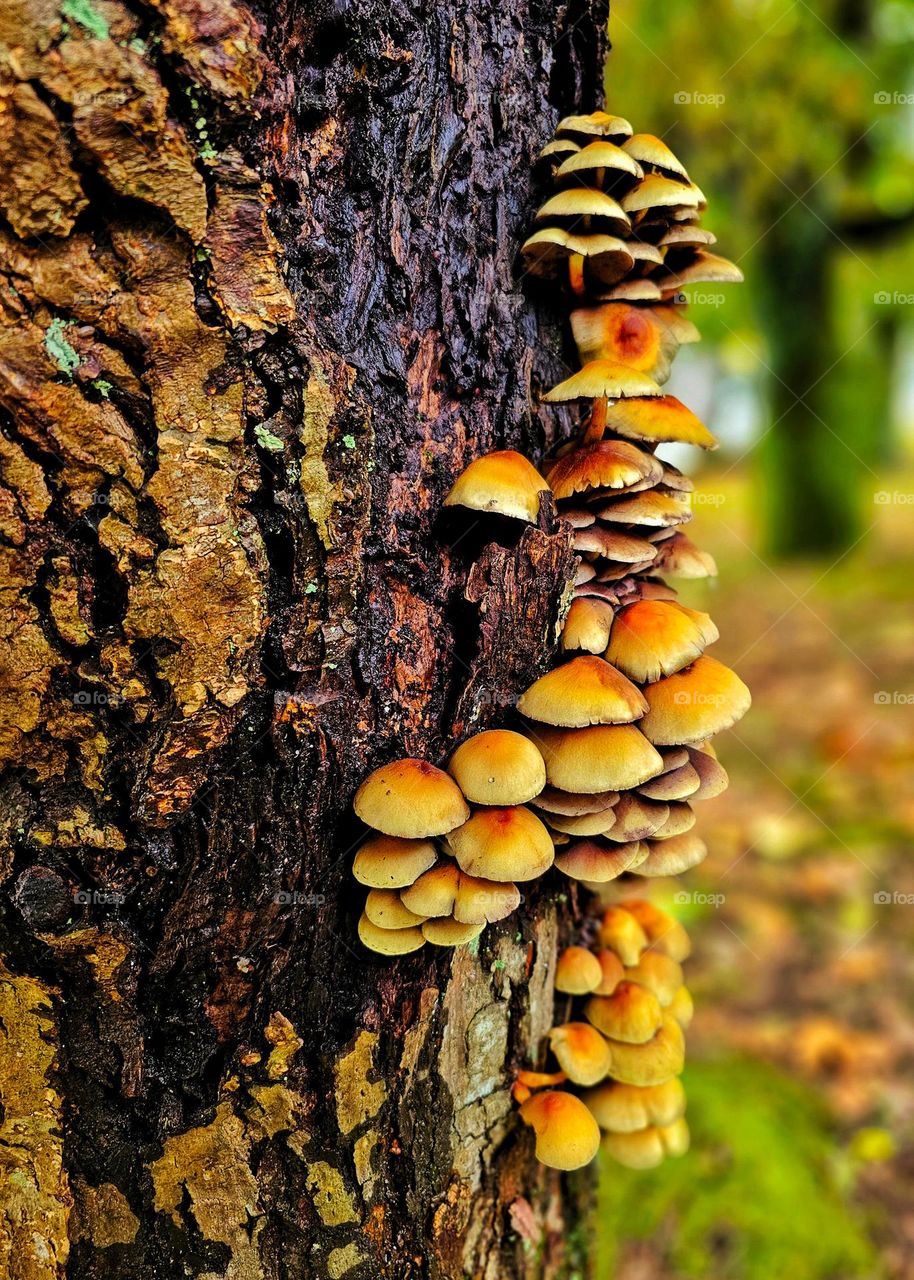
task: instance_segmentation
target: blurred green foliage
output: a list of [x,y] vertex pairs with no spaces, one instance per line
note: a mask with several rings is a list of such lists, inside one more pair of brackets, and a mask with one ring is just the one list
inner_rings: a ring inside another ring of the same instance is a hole
[[693,1150],[684,1158],[669,1160],[659,1169],[633,1172],[606,1160],[602,1168],[597,1217],[599,1242],[596,1273],[600,1280],[611,1280],[631,1242],[649,1242],[655,1268],[637,1273],[674,1275],[686,1280],[774,1280],[875,1280],[884,1273],[859,1215],[844,1201],[836,1171],[830,1167],[836,1149],[827,1118],[815,1094],[759,1061],[735,1059],[693,1064],[685,1074]]
[[747,273],[747,286],[726,289],[726,305],[695,306],[694,317],[708,339],[717,341],[725,364],[739,373],[754,371],[765,396],[764,431],[755,455],[759,502],[766,522],[768,548],[782,553],[840,551],[852,543],[860,529],[860,487],[890,452],[890,389],[899,329],[914,313],[914,0],[707,0],[698,7],[659,0],[612,0],[610,29],[614,47],[607,71],[608,103],[641,130],[659,134],[682,156],[711,201],[704,223],[718,234],[722,253],[737,260]]

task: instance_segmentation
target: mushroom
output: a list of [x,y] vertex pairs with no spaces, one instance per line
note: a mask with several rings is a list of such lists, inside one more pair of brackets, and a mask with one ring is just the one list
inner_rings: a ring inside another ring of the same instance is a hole
[[679,987],[668,1007],[668,1011],[685,1031],[693,1019],[694,1007],[691,995],[685,985]]
[[[638,306],[619,301],[605,303],[597,306],[576,308],[571,314],[572,331],[582,364],[601,359],[616,361],[647,374],[658,383],[665,382],[669,375],[672,359],[688,331],[677,324],[671,324],[663,312],[670,308]],[[662,256],[655,246],[628,241],[626,248],[634,261],[662,262]]]
[[550,1046],[562,1070],[573,1083],[581,1085],[594,1085],[605,1078],[611,1066],[611,1049],[606,1040],[594,1026],[580,1022],[572,1022],[553,1028],[549,1034]]
[[[706,647],[718,640],[718,630],[708,615],[673,602],[640,600],[620,610],[614,620],[606,653],[607,660],[632,679],[644,684],[653,685],[663,677],[672,676],[701,657]],[[673,738],[667,742],[678,743],[681,739]],[[652,695],[645,691],[649,704]]]
[[525,241],[521,248],[521,254],[527,271],[536,277],[555,278],[574,259],[582,260],[598,282],[603,285],[610,285],[624,276],[634,265],[635,260],[629,244],[615,236],[604,233],[577,233],[553,226],[539,229]]
[[449,844],[461,869],[468,874],[495,881],[528,881],[541,875],[553,864],[554,847],[547,828],[531,811],[521,806],[482,809],[475,811],[469,820],[450,834]]
[[407,908],[396,891],[391,889],[375,889],[371,890],[367,896],[364,911],[366,916],[371,923],[386,930],[396,930],[420,926],[426,918],[424,914],[417,914]]
[[589,837],[607,834],[615,825],[615,814],[612,806],[608,806],[606,809],[583,815],[575,816],[551,815],[548,819],[548,825],[554,831],[571,836],[580,837]]
[[562,118],[556,127],[556,135],[560,137],[571,137],[585,142],[594,137],[603,137],[622,141],[631,136],[633,131],[630,123],[623,118],[601,110],[585,115],[573,115]]
[[700,786],[699,776],[695,768],[688,762],[678,768],[671,769],[639,787],[640,794],[651,799],[668,802],[681,800],[687,797],[700,798],[697,794]]
[[490,453],[473,460],[460,475],[444,500],[444,506],[460,506],[486,513],[496,513],[536,524],[539,516],[540,494],[549,489],[548,483],[524,456],[512,450],[503,450]]
[[597,440],[587,443],[556,461],[550,469],[548,475],[549,483],[557,499],[571,498],[574,494],[603,489],[628,489],[643,482],[652,485],[659,481],[663,472],[662,464],[653,456],[626,442]]
[[377,926],[363,913],[358,922],[358,937],[367,948],[380,954],[388,956],[403,955],[420,949],[424,944],[425,939],[420,928],[412,927],[397,929],[387,929]]
[[356,814],[369,826],[387,835],[405,838],[425,838],[447,833],[465,821],[469,814],[469,809],[456,784],[447,774],[424,760],[408,758],[394,761],[373,771],[360,786],[353,801]]
[[607,1133],[603,1139],[604,1150],[623,1167],[640,1170],[652,1168],[660,1164],[666,1156],[679,1156],[685,1154],[689,1146],[689,1131],[685,1119],[680,1119],[667,1127],[651,1127],[630,1133]]
[[685,1091],[680,1080],[674,1077],[660,1085],[641,1087],[609,1081],[585,1092],[582,1097],[601,1129],[614,1133],[633,1133],[651,1126],[667,1126],[684,1116],[686,1105]]
[[431,840],[410,840],[392,836],[378,835],[369,838],[361,845],[355,856],[352,869],[355,879],[364,885],[374,888],[398,889],[409,886],[425,871],[434,865],[437,858],[437,849]]
[[690,181],[687,171],[681,162],[662,140],[653,135],[639,133],[631,136],[622,145],[623,150],[645,168],[660,170],[661,174],[680,178],[686,182]]
[[588,655],[574,658],[538,679],[518,698],[517,707],[527,718],[558,727],[579,728],[594,725],[628,723],[637,719],[647,711],[647,703],[638,688],[600,656]]
[[686,931],[680,922],[650,901],[645,899],[626,900],[624,907],[625,911],[636,919],[653,949],[658,950],[680,963],[687,959],[690,953],[691,945]]
[[702,862],[707,854],[707,847],[702,839],[690,832],[669,838],[648,841],[649,851],[647,858],[638,866],[638,875],[651,878],[677,875],[691,869]]
[[695,414],[674,396],[662,395],[644,398],[634,397],[621,400],[610,409],[607,419],[608,429],[624,437],[656,443],[674,442],[695,445],[708,450],[717,448],[717,441]]
[[688,522],[692,517],[691,509],[673,495],[664,493],[655,489],[633,494],[614,497],[596,513],[601,520],[639,526],[664,528]]
[[426,920],[421,927],[421,932],[424,939],[434,945],[450,947],[465,945],[473,941],[483,932],[485,925],[481,923],[477,924],[464,924],[452,919],[441,918]]
[[555,986],[557,991],[571,995],[585,995],[594,991],[601,985],[603,974],[599,959],[585,948],[578,946],[571,946],[564,949],[559,956],[556,969]]
[[591,1161],[599,1150],[600,1138],[599,1127],[587,1107],[574,1095],[558,1089],[534,1094],[520,1107],[520,1119],[534,1129],[536,1137],[535,1151],[537,1159],[547,1167],[568,1171],[582,1167]]
[[545,764],[536,746],[526,737],[511,730],[488,730],[475,735],[458,747],[451,757],[447,769],[457,782],[466,798],[474,804],[508,806],[527,803],[541,792],[546,782]]
[[698,249],[688,264],[677,270],[666,271],[657,275],[657,284],[663,290],[676,291],[697,283],[740,283],[745,279],[742,272],[732,261],[717,255]]
[[613,905],[608,907],[602,918],[598,933],[600,943],[616,952],[625,966],[630,967],[637,964],[643,951],[647,948],[649,941],[648,936],[635,915],[622,906]]
[[611,996],[591,996],[585,1007],[586,1017],[600,1032],[615,1043],[642,1044],[652,1039],[661,1026],[663,1014],[660,1002],[651,990],[627,979],[620,982]]
[[600,965],[601,973],[601,980],[594,993],[599,996],[611,996],[625,976],[625,970],[623,965],[616,953],[606,948],[596,951],[595,957]]
[[640,841],[653,836],[662,827],[669,817],[669,805],[648,800],[636,792],[627,792],[622,794],[614,809],[615,821],[612,831],[612,839],[623,841]]
[[714,798],[723,792],[729,784],[728,776],[724,768],[719,763],[713,753],[713,748],[706,746],[700,748],[688,746],[690,764],[697,774],[700,781],[698,789],[694,793],[692,799],[699,800]]
[[593,654],[602,654],[607,647],[614,614],[612,607],[604,601],[582,598],[577,598],[572,601],[561,632],[560,643],[564,652],[581,650]]
[[401,900],[407,908],[425,917],[439,918],[452,916],[456,922],[464,924],[493,923],[510,915],[520,905],[520,895],[515,884],[484,879],[464,874],[453,862],[446,862],[424,874],[408,889],[400,893]]
[[696,817],[689,804],[679,802],[673,802],[668,805],[668,816],[665,822],[652,833],[657,840],[666,840],[686,833],[695,825]]
[[644,171],[631,153],[604,139],[589,143],[565,158],[555,172],[555,177],[559,179],[583,173],[596,175],[596,180],[599,184],[604,170],[624,174],[639,180],[644,177]]
[[620,797],[617,791],[608,791],[589,794],[579,794],[560,790],[554,787],[546,787],[535,800],[536,807],[548,814],[557,814],[567,816],[579,816],[599,812],[612,807]]
[[591,528],[576,533],[572,544],[575,551],[586,553],[594,553],[604,560],[616,562],[629,573],[637,572],[640,566],[645,566],[655,559],[658,549],[645,539],[598,524]]
[[545,202],[535,214],[536,221],[571,220],[576,227],[583,226],[586,230],[590,229],[590,219],[596,218],[611,225],[614,232],[628,233],[631,227],[630,219],[620,204],[611,196],[604,192],[588,188],[575,188],[560,191]]
[[644,951],[636,965],[625,970],[626,979],[645,987],[653,993],[663,1008],[669,1007],[683,985],[683,974],[680,964],[667,955],[659,951],[649,949]]
[[656,745],[697,743],[735,723],[749,708],[751,701],[749,690],[734,672],[715,659],[705,655],[699,657],[688,667],[646,686],[644,692],[650,708],[639,726],[650,741]]
[[621,207],[627,215],[660,208],[665,210],[676,209],[698,209],[704,201],[703,194],[695,184],[682,182],[657,174],[648,174],[621,199]]
[[662,770],[662,758],[635,725],[601,725],[578,729],[559,729],[538,725],[532,736],[543,756],[546,766],[548,783],[565,791],[587,793],[634,788]]
[[[665,543],[657,564],[660,571],[679,577],[693,579],[716,576],[717,570],[713,557],[708,553],[701,550],[684,534],[677,533]],[[664,473],[664,484],[668,484],[667,473]]]
[[638,1085],[653,1085],[660,1084],[681,1073],[684,1063],[684,1039],[682,1029],[673,1017],[665,1014],[655,1035],[646,1042],[637,1044],[620,1041],[612,1041],[612,1077],[623,1083]]
[[611,882],[625,872],[634,870],[646,854],[646,849],[639,842],[610,845],[601,845],[592,840],[580,840],[558,854],[555,861],[556,867],[571,879],[589,884],[597,885]]

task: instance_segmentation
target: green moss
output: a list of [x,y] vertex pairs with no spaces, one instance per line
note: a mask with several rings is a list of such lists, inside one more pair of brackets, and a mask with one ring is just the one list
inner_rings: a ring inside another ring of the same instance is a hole
[[259,446],[269,451],[282,451],[284,447],[284,442],[279,438],[268,430],[264,425],[259,424],[254,427],[254,434]]
[[796,1280],[873,1280],[881,1274],[876,1253],[858,1213],[841,1197],[831,1168],[836,1149],[826,1116],[814,1094],[764,1064],[732,1060],[694,1066],[685,1074],[693,1150],[684,1158],[671,1160],[658,1169],[634,1173],[607,1160],[601,1176],[598,1218],[600,1276],[612,1276],[627,1241],[652,1241],[663,1254],[663,1271],[684,1280],[714,1276],[714,1280],[767,1280],[780,1275]]
[[55,317],[51,322],[46,331],[44,341],[45,348],[51,358],[61,371],[70,376],[80,363],[80,357],[64,336],[66,324],[61,318]]
[[61,0],[60,11],[62,15],[83,27],[89,34],[98,39],[109,39],[109,27],[105,18],[94,10],[90,0]]

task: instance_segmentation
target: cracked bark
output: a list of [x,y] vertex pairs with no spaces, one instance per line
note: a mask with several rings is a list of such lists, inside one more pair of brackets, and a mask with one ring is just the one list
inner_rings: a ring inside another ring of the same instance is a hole
[[0,1159],[11,1188],[0,1210],[0,1271],[16,1280],[322,1277],[541,1280],[579,1265],[572,1243],[587,1190],[542,1171],[510,1112],[510,1071],[535,1055],[550,1020],[554,946],[572,908],[550,883],[528,895],[519,916],[487,931],[478,952],[431,952],[382,964],[353,942],[361,895],[350,878],[353,790],[370,767],[402,753],[441,759],[462,735],[490,724],[542,668],[572,565],[567,536],[547,509],[538,529],[481,528],[439,512],[444,492],[473,455],[511,445],[538,457],[545,444],[534,391],[561,371],[561,339],[516,279],[515,252],[533,209],[531,163],[561,112],[598,105],[607,14],[602,0],[380,4],[367,0],[251,11],[230,0],[78,4],[0,2],[2,226],[0,230],[0,582],[6,655],[0,727],[4,883],[0,983]]

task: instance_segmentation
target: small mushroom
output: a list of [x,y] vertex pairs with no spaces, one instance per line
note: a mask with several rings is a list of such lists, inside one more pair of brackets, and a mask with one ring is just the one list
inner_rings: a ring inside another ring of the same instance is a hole
[[682,1083],[676,1076],[664,1083],[656,1086],[641,1087],[613,1082],[607,1082],[587,1091],[582,1097],[601,1129],[614,1133],[633,1133],[651,1126],[668,1126],[685,1115],[686,1097]]
[[646,854],[646,849],[639,843],[604,845],[591,840],[579,840],[557,855],[555,862],[557,868],[571,879],[588,884],[598,885],[610,882],[626,872],[634,870]]
[[445,947],[455,947],[468,944],[477,938],[483,931],[485,927],[484,923],[474,924],[464,924],[452,919],[432,919],[425,921],[421,927],[421,932],[424,939],[434,945]]
[[546,783],[545,764],[535,744],[521,734],[508,730],[489,730],[477,734],[458,747],[451,757],[448,768],[468,800],[475,804],[505,806],[523,804],[539,795]]
[[629,495],[614,497],[597,511],[597,516],[604,521],[654,528],[667,528],[688,522],[692,517],[691,509],[675,496],[654,490]]
[[[701,658],[706,647],[718,640],[719,632],[708,614],[672,602],[640,600],[620,610],[615,618],[606,652],[606,659],[632,679],[655,688],[662,677],[671,677]],[[671,745],[683,741],[678,737],[666,739]],[[651,705],[652,693],[646,689],[645,695]]]
[[366,916],[371,923],[386,930],[396,930],[419,926],[427,918],[422,914],[417,914],[407,908],[396,891],[391,889],[372,889],[367,896],[364,911]]
[[671,769],[638,788],[639,793],[647,798],[666,802],[683,800],[688,797],[701,798],[696,795],[700,787],[699,775],[695,768],[688,762],[678,768]]
[[576,816],[551,815],[548,819],[548,824],[551,829],[567,835],[582,838],[604,835],[611,831],[615,824],[615,816],[612,805],[603,810],[588,814]]
[[717,448],[717,441],[696,415],[674,396],[664,395],[657,397],[634,397],[619,401],[608,411],[607,428],[624,437],[656,443],[673,442],[694,445],[711,450]]
[[690,181],[687,171],[682,163],[662,140],[653,135],[640,133],[630,136],[622,145],[623,150],[646,169],[657,170],[663,175],[680,178],[686,182]]
[[696,817],[689,804],[681,802],[671,802],[668,806],[668,816],[665,822],[653,832],[653,837],[658,840],[667,840],[673,837],[685,834],[695,825]]
[[680,963],[687,959],[691,950],[691,945],[686,931],[680,922],[655,904],[644,898],[625,901],[624,909],[637,920],[650,944],[651,948],[660,951]]
[[561,632],[560,643],[565,652],[584,651],[593,654],[602,654],[607,647],[614,614],[612,607],[604,601],[583,598],[577,598],[572,601]]
[[611,1066],[611,1049],[606,1040],[594,1026],[581,1022],[572,1022],[553,1028],[549,1035],[550,1046],[562,1070],[573,1083],[581,1085],[594,1085],[605,1078]]
[[729,784],[729,778],[724,768],[719,763],[713,753],[713,748],[706,746],[700,748],[691,746],[687,748],[691,766],[698,775],[700,781],[699,786],[692,796],[694,800],[711,799],[721,794]]
[[599,219],[602,226],[608,223],[614,233],[628,233],[631,228],[631,222],[621,205],[607,193],[589,188],[575,187],[559,192],[546,201],[537,212],[535,216],[537,222],[570,221],[575,228],[582,226],[590,230],[590,219]]
[[626,979],[642,986],[654,993],[663,1009],[669,1007],[683,985],[683,974],[680,964],[658,950],[647,949],[642,954],[637,964],[625,970]]
[[543,874],[553,864],[554,847],[547,828],[531,811],[521,806],[483,809],[475,811],[469,820],[450,834],[449,844],[461,869],[468,874],[489,880],[507,882],[532,880]]
[[[694,579],[717,576],[717,569],[713,557],[699,548],[683,533],[677,533],[665,543],[662,552],[657,561],[657,568],[664,573],[683,578]],[[667,472],[663,481],[667,484]]]
[[567,1171],[579,1168],[589,1163],[598,1152],[600,1140],[599,1127],[587,1107],[574,1095],[558,1089],[534,1094],[520,1107],[520,1118],[533,1128],[536,1135],[535,1151],[537,1159],[548,1167]]
[[732,725],[744,715],[751,703],[751,696],[746,686],[733,671],[715,659],[705,655],[699,657],[688,667],[646,686],[644,692],[650,707],[639,726],[654,745],[668,745],[697,743]]
[[547,787],[536,798],[535,803],[537,808],[547,813],[568,816],[579,816],[599,812],[612,807],[619,798],[619,793],[615,791],[600,792],[592,794],[579,794],[563,791],[553,787]]
[[628,723],[637,719],[647,711],[647,703],[638,688],[601,657],[587,655],[574,658],[541,677],[522,694],[517,703],[518,710],[528,718],[546,724],[563,727],[584,727],[592,725]]
[[616,952],[625,966],[630,967],[637,964],[643,951],[647,948],[649,941],[648,936],[635,916],[623,906],[611,905],[605,912],[600,923],[598,937],[601,944]]
[[560,729],[538,725],[533,737],[545,760],[548,782],[553,786],[569,792],[592,793],[633,788],[653,777],[662,769],[662,758],[635,725],[601,725],[578,729]]
[[555,178],[560,179],[581,174],[596,174],[598,183],[603,171],[607,170],[614,174],[622,173],[638,180],[644,178],[644,171],[633,155],[605,139],[600,139],[586,145],[564,159],[555,172]]
[[456,784],[447,774],[424,760],[408,758],[394,761],[373,771],[359,787],[354,800],[355,812],[366,824],[387,835],[405,838],[424,838],[445,834],[465,821],[469,814],[469,809]]
[[648,988],[626,979],[618,984],[611,996],[591,996],[585,1007],[586,1017],[600,1032],[614,1042],[642,1044],[652,1039],[662,1025],[663,1013],[659,1000]]
[[649,1169],[660,1165],[666,1156],[677,1156],[685,1154],[689,1145],[689,1133],[686,1121],[681,1118],[668,1127],[651,1127],[630,1133],[607,1133],[603,1140],[603,1149],[623,1167],[639,1170]]
[[670,1015],[664,1015],[659,1029],[650,1040],[640,1044],[612,1041],[612,1077],[620,1082],[643,1086],[660,1084],[681,1073],[684,1065],[684,1039],[681,1027]]
[[623,118],[601,110],[585,115],[572,115],[562,118],[556,127],[556,135],[560,137],[569,137],[586,143],[590,138],[610,138],[620,143],[633,134],[632,125]]
[[612,830],[612,839],[623,841],[640,841],[654,836],[667,820],[669,815],[668,805],[647,800],[636,791],[622,793],[615,809],[616,822]]
[[473,460],[460,475],[444,500],[444,506],[460,506],[486,513],[495,513],[533,523],[539,519],[540,494],[549,489],[548,483],[524,456],[511,450],[493,452]]
[[659,273],[656,282],[663,291],[676,291],[700,283],[741,283],[745,279],[742,272],[732,261],[699,248],[690,262],[679,269]]
[[638,874],[645,877],[653,878],[678,875],[700,864],[707,855],[707,846],[698,836],[691,832],[668,838],[648,841],[649,852],[647,858],[638,866]]
[[626,442],[597,440],[587,443],[555,462],[548,472],[549,483],[557,499],[562,499],[596,490],[623,490],[641,484],[657,484],[663,473],[663,466],[654,456]]
[[431,840],[409,840],[392,836],[377,835],[366,840],[357,851],[353,864],[353,875],[358,882],[373,888],[399,889],[409,886],[425,871],[434,865],[437,858],[437,849]]
[[388,929],[377,926],[363,913],[358,922],[358,935],[363,944],[369,949],[383,955],[392,956],[407,954],[421,948],[425,941],[421,928],[413,927],[397,929]]
[[625,969],[616,953],[604,947],[595,954],[601,970],[601,980],[593,994],[600,996],[611,996],[625,976]]
[[596,990],[602,979],[602,970],[598,959],[586,948],[578,946],[571,946],[564,949],[559,956],[556,969],[555,986],[556,990],[565,994],[576,995],[588,994]]
[[704,197],[699,188],[692,183],[685,183],[657,174],[649,174],[621,199],[621,206],[625,213],[629,215],[655,209],[699,209],[704,202]]

